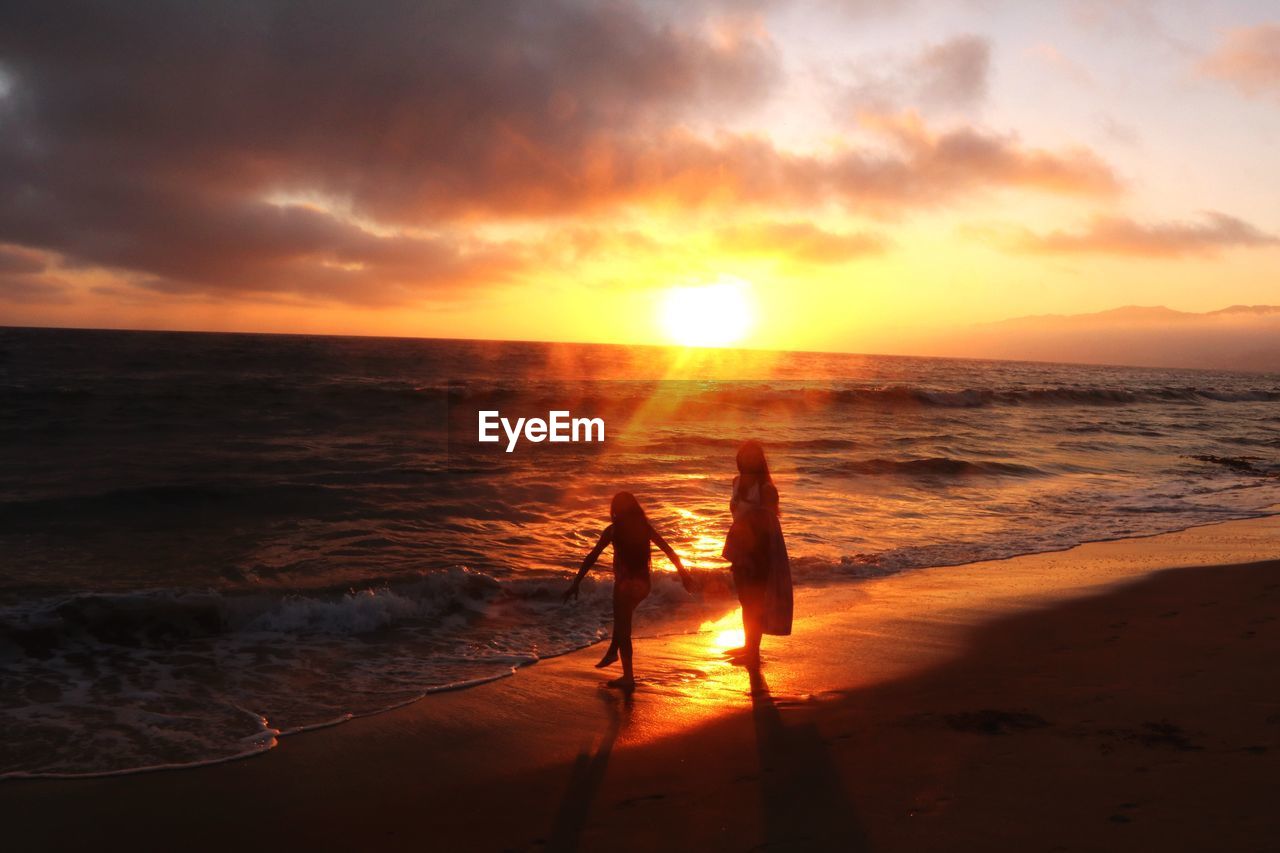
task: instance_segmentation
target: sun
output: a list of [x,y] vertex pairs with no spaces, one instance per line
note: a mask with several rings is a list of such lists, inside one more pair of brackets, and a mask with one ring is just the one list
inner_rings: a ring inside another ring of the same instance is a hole
[[682,346],[699,347],[725,347],[741,341],[752,326],[753,314],[749,284],[742,280],[725,277],[709,284],[671,287],[663,296],[659,318],[664,331],[671,341]]

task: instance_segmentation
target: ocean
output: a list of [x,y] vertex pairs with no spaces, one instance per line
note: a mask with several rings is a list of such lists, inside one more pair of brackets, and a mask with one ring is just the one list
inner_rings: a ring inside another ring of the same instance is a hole
[[[1003,557],[1259,514],[1280,501],[1280,377],[1219,372],[897,357],[533,343],[0,328],[0,728],[0,776],[110,773],[223,760],[267,750],[281,734],[338,722],[511,673],[542,658],[584,647],[608,634],[610,590],[607,555],[575,605],[559,601],[571,575],[607,521],[608,499],[621,488],[635,492],[656,525],[704,581],[704,594],[688,596],[657,554],[655,591],[636,616],[639,634],[691,631],[733,609],[721,560],[735,447],[746,437],[763,441],[782,497],[783,523],[799,585],[854,583],[900,571]],[[557,408],[606,421],[603,444],[476,443],[476,411],[535,417]]]

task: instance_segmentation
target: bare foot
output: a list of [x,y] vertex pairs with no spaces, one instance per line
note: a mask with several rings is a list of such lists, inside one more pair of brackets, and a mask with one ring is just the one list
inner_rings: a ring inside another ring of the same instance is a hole
[[746,646],[722,650],[721,654],[726,657],[739,657],[747,652]]
[[597,668],[604,668],[609,666],[617,661],[619,656],[616,650],[610,649],[605,654],[595,666]]
[[630,691],[635,689],[635,682],[633,677],[624,676],[608,681],[605,686],[621,689],[625,691]]
[[757,666],[761,663],[761,659],[759,650],[744,649],[735,650],[736,654],[730,656],[731,661],[735,664],[748,667]]

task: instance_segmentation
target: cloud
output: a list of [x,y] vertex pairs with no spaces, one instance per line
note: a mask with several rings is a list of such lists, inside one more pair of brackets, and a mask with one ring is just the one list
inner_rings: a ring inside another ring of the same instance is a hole
[[986,96],[990,61],[990,47],[987,40],[977,36],[964,35],[928,48],[916,61],[914,69],[919,79],[917,83],[921,100],[927,103],[957,104],[968,105],[981,101]]
[[1045,234],[1038,234],[1021,229],[998,240],[1015,251],[1055,254],[1077,254],[1086,253],[1154,257],[1172,257],[1192,255],[1212,255],[1224,249],[1273,246],[1280,245],[1280,237],[1264,232],[1239,218],[1216,212],[1206,212],[1198,222],[1179,222],[1142,223],[1125,217],[1098,217],[1084,229],[1075,231],[1056,231]]
[[25,304],[38,303],[60,303],[68,300],[70,288],[50,271],[50,260],[46,254],[19,246],[0,244],[0,301]]
[[932,131],[916,114],[901,115],[864,117],[864,123],[894,141],[903,155],[900,160],[848,158],[845,171],[851,187],[861,186],[865,190],[880,190],[887,199],[895,199],[900,203],[931,204],[930,200],[944,200],[961,193],[990,188],[1019,188],[1054,194],[1105,197],[1121,191],[1121,181],[1108,164],[1088,148],[1077,147],[1056,151],[1026,147],[1012,134],[997,134],[964,126],[941,132]]
[[[460,222],[478,214],[520,216],[590,207],[597,193],[618,195],[643,183],[642,141],[651,129],[675,126],[694,109],[707,116],[755,102],[768,92],[778,71],[772,45],[747,31],[678,30],[624,3],[587,5],[558,0],[531,7],[521,2],[385,3],[366,9],[339,2],[300,5],[284,2],[201,4],[149,0],[125,6],[73,2],[56,16],[18,3],[0,12],[0,59],[12,88],[0,111],[0,239],[60,252],[71,262],[130,271],[159,289],[285,290],[364,302],[453,288],[511,268],[511,248],[478,245]],[[328,199],[331,207],[402,232],[437,231],[435,237],[382,236],[324,210],[273,206],[265,199],[293,193]],[[619,171],[629,184],[614,181],[615,156],[625,160]]]
[[850,113],[895,111],[907,106],[918,108],[964,109],[980,104],[987,94],[990,59],[990,43],[977,35],[961,35],[930,46],[905,61],[862,60],[852,83],[848,84],[840,100],[845,110]]
[[70,289],[66,284],[37,277],[0,274],[0,301],[19,304],[58,304],[70,302]]
[[1068,0],[1066,7],[1073,20],[1080,26],[1095,29],[1114,29],[1119,28],[1151,30],[1157,23],[1153,0]]
[[5,245],[0,245],[0,274],[25,274],[42,272],[49,266],[49,261],[43,253],[19,246]]
[[1231,29],[1225,33],[1213,51],[1202,60],[1199,66],[1201,73],[1230,83],[1248,96],[1265,96],[1280,97],[1280,24],[1260,24],[1255,26]]
[[94,266],[120,271],[140,287],[163,292],[220,292],[226,294],[304,293],[319,299],[364,304],[407,302],[425,290],[441,295],[476,282],[501,283],[522,266],[517,249],[455,234],[421,236],[377,234],[324,210],[296,204],[279,205],[235,196],[167,192],[142,185],[123,187],[82,186],[13,207],[0,205],[0,230],[23,243],[47,247],[70,259],[65,265]]
[[1026,53],[1079,85],[1090,88],[1096,87],[1097,81],[1095,77],[1085,66],[1062,53],[1054,44],[1047,42],[1039,42],[1028,49]]
[[627,3],[585,4],[554,0],[534,8],[522,2],[387,3],[361,10],[346,3],[206,5],[146,0],[119,10],[91,2],[57,15],[10,12],[0,31],[0,55],[13,74],[26,106],[11,117],[43,157],[30,153],[28,166],[57,165],[83,172],[108,162],[120,177],[162,178],[208,192],[304,189],[350,200],[361,213],[389,221],[470,206],[537,206],[528,194],[574,191],[575,157],[592,156],[596,142],[672,125],[690,114],[732,110],[766,95],[779,72],[771,44],[745,34],[674,30]]
[[722,229],[717,237],[720,248],[739,254],[777,255],[793,261],[819,265],[838,264],[881,253],[887,248],[888,242],[882,236],[866,232],[838,233],[825,230],[809,222],[768,222]]
[[[639,206],[664,212],[743,204],[785,218],[823,203],[877,216],[898,216],[996,189],[1091,195],[1114,194],[1120,182],[1106,163],[1086,149],[1046,150],[1026,146],[1015,137],[964,126],[935,130],[914,114],[884,110],[865,125],[876,141],[815,154],[787,151],[766,137],[722,128],[767,102],[783,75],[778,50],[757,17],[711,3],[695,11],[621,2],[462,0],[426,4],[400,0],[362,7],[336,0],[301,5],[281,0],[208,4],[153,0],[117,5],[71,0],[55,15],[26,3],[0,8],[0,64],[7,87],[0,114],[0,241],[54,253],[63,267],[111,270],[136,287],[169,293],[292,295],[357,304],[401,304],[511,281],[531,273],[537,248],[486,237],[486,226],[620,216]],[[913,96],[931,102],[971,103],[985,91],[989,49],[981,38],[965,36],[931,47],[908,63]]]

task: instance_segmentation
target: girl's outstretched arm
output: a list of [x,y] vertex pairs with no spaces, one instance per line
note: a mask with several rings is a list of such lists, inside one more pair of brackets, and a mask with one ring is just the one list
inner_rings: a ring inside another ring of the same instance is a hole
[[687,591],[693,592],[693,581],[692,577],[685,567],[680,557],[675,551],[665,540],[657,530],[651,527],[650,532],[652,540],[671,561],[675,567],[681,579],[682,584]]
[[571,598],[577,598],[581,581],[586,574],[593,566],[605,548],[611,543],[613,536],[613,526],[609,525],[602,532],[596,544],[584,560],[577,575],[563,597],[566,602]]

